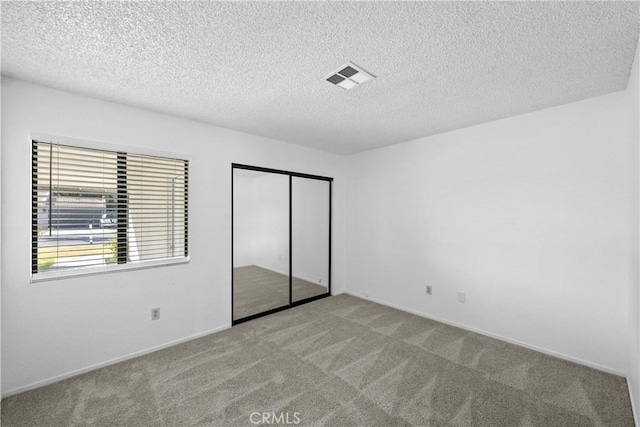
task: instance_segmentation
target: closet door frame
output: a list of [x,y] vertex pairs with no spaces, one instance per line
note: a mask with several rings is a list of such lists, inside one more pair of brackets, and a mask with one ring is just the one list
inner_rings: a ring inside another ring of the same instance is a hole
[[[251,320],[324,298],[331,296],[332,258],[332,188],[333,178],[322,176],[282,170],[237,163],[231,163],[231,292],[231,314],[232,326]],[[282,306],[234,320],[234,203],[234,169],[241,169],[253,171],[285,175],[289,176],[289,207],[288,211],[289,229],[289,301],[287,305]],[[327,292],[297,301],[293,301],[293,229],[293,210],[292,189],[293,185],[292,181],[294,177],[309,179],[319,180],[328,182],[329,188],[329,195],[328,254],[328,275]]]

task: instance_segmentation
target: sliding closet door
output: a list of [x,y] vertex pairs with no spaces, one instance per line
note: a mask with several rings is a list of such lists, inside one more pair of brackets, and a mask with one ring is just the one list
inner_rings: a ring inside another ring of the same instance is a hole
[[232,171],[232,323],[236,324],[331,295],[331,178],[233,163]]
[[251,170],[233,168],[233,320],[249,317],[257,314],[289,305],[289,176],[280,174]]
[[330,181],[293,176],[292,181],[292,301],[294,302],[329,293],[330,267],[329,263],[330,257]]

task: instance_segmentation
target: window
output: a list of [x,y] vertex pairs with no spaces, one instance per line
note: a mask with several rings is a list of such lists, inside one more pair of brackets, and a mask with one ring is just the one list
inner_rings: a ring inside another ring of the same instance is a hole
[[123,264],[163,264],[187,259],[188,255],[188,161],[184,160],[78,147],[34,140],[32,144],[32,272],[35,278],[102,269],[114,269]]

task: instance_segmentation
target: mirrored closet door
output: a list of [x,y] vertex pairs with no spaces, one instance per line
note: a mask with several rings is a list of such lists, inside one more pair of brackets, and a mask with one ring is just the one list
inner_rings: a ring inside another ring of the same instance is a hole
[[284,306],[289,305],[289,176],[236,168],[233,172],[233,238],[234,320],[250,316]]
[[292,184],[292,301],[298,301],[327,293],[329,280],[330,210],[330,181],[293,177]]
[[330,295],[331,243],[331,178],[232,163],[232,323],[235,324]]

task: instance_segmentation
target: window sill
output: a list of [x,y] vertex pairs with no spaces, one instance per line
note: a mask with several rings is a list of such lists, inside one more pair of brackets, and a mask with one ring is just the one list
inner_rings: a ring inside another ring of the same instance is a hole
[[91,267],[84,269],[80,268],[67,271],[55,271],[32,274],[30,282],[35,283],[81,277],[128,271],[177,265],[187,264],[191,261],[189,257],[174,259],[167,259],[135,263],[115,265],[100,267]]

